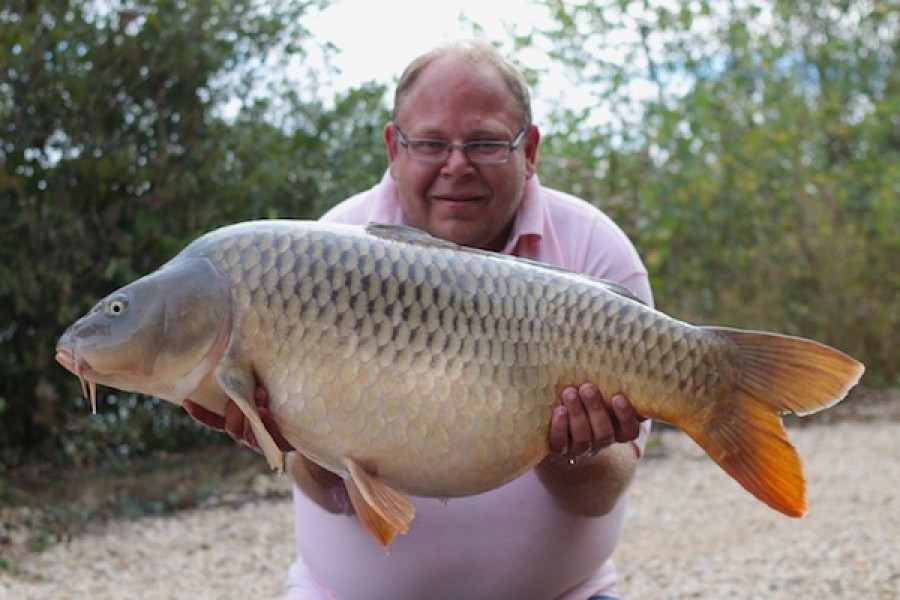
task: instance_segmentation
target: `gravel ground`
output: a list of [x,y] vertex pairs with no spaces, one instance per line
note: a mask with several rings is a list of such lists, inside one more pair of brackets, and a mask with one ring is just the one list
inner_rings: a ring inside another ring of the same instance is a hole
[[[658,443],[644,462],[631,492],[632,501],[624,539],[617,554],[623,592],[626,598],[778,599],[835,598],[894,599],[900,595],[900,422],[889,420],[866,423],[841,423],[792,428],[791,437],[805,461],[811,512],[802,521],[784,517],[756,502],[711,463],[694,444],[677,431],[657,433]],[[115,522],[16,561],[16,573],[0,572],[0,599],[135,599],[278,598],[293,551],[290,500],[283,499],[183,511],[170,516]]]
[[791,430],[791,437],[805,463],[810,511],[802,520],[787,518],[754,501],[722,472],[712,466],[699,449],[683,435],[675,433],[664,435],[661,443],[665,458],[645,461],[633,487],[625,536],[617,554],[623,591],[628,598],[756,598],[798,600],[817,598],[890,600],[900,597],[900,422],[846,423]]

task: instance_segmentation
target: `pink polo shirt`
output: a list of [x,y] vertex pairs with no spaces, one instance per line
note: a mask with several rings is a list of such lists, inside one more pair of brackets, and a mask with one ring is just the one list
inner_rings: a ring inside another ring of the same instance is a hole
[[[596,518],[576,516],[560,508],[532,470],[512,482],[480,495],[449,500],[412,497],[416,516],[408,533],[397,537],[387,551],[379,547],[353,516],[330,514],[294,488],[295,528],[299,555],[289,574],[287,600],[335,599],[498,599],[502,598],[584,600],[595,594],[616,595],[616,578],[611,556],[621,534],[626,502],[625,494],[609,514]],[[578,198],[542,187],[534,176],[526,184],[525,195],[504,253],[540,261],[621,283],[648,304],[653,304],[647,273],[629,239],[604,213]],[[357,224],[376,223],[405,224],[394,180],[387,173],[378,185],[339,204],[322,217],[324,221]],[[649,430],[649,421],[643,422],[637,444],[642,453]]]

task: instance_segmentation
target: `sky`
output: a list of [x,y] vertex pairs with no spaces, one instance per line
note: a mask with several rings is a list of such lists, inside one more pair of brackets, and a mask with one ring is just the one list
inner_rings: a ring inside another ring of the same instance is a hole
[[[542,6],[527,0],[443,0],[437,3],[418,0],[335,0],[334,4],[318,14],[310,16],[306,22],[316,40],[331,42],[342,51],[332,63],[342,71],[334,80],[333,91],[351,88],[372,80],[393,86],[406,64],[418,55],[447,40],[473,36],[471,24],[459,22],[461,17],[477,24],[484,31],[477,36],[493,41],[500,40],[508,47],[510,38],[509,27],[520,33],[529,32],[533,24],[547,23],[546,13]],[[534,110],[537,117],[548,108],[538,94],[534,94]]]

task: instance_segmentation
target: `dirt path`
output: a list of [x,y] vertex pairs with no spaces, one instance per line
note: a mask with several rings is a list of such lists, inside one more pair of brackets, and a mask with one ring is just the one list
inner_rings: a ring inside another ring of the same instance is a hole
[[[867,423],[839,423],[791,429],[791,437],[805,461],[811,513],[801,521],[782,517],[756,502],[720,471],[684,435],[670,430],[659,435],[659,448],[644,463],[634,485],[625,536],[617,556],[625,598],[779,599],[836,598],[894,599],[900,596],[900,421],[884,420]],[[294,551],[289,499],[206,509],[189,510],[170,516],[118,522],[16,561],[16,574],[0,571],[0,599],[170,599],[277,598]]]

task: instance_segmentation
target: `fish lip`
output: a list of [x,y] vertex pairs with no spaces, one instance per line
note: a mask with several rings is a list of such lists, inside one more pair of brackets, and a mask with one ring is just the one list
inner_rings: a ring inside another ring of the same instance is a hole
[[56,350],[55,359],[57,362],[67,370],[77,375],[79,371],[79,358],[74,350],[65,346],[57,346]]

